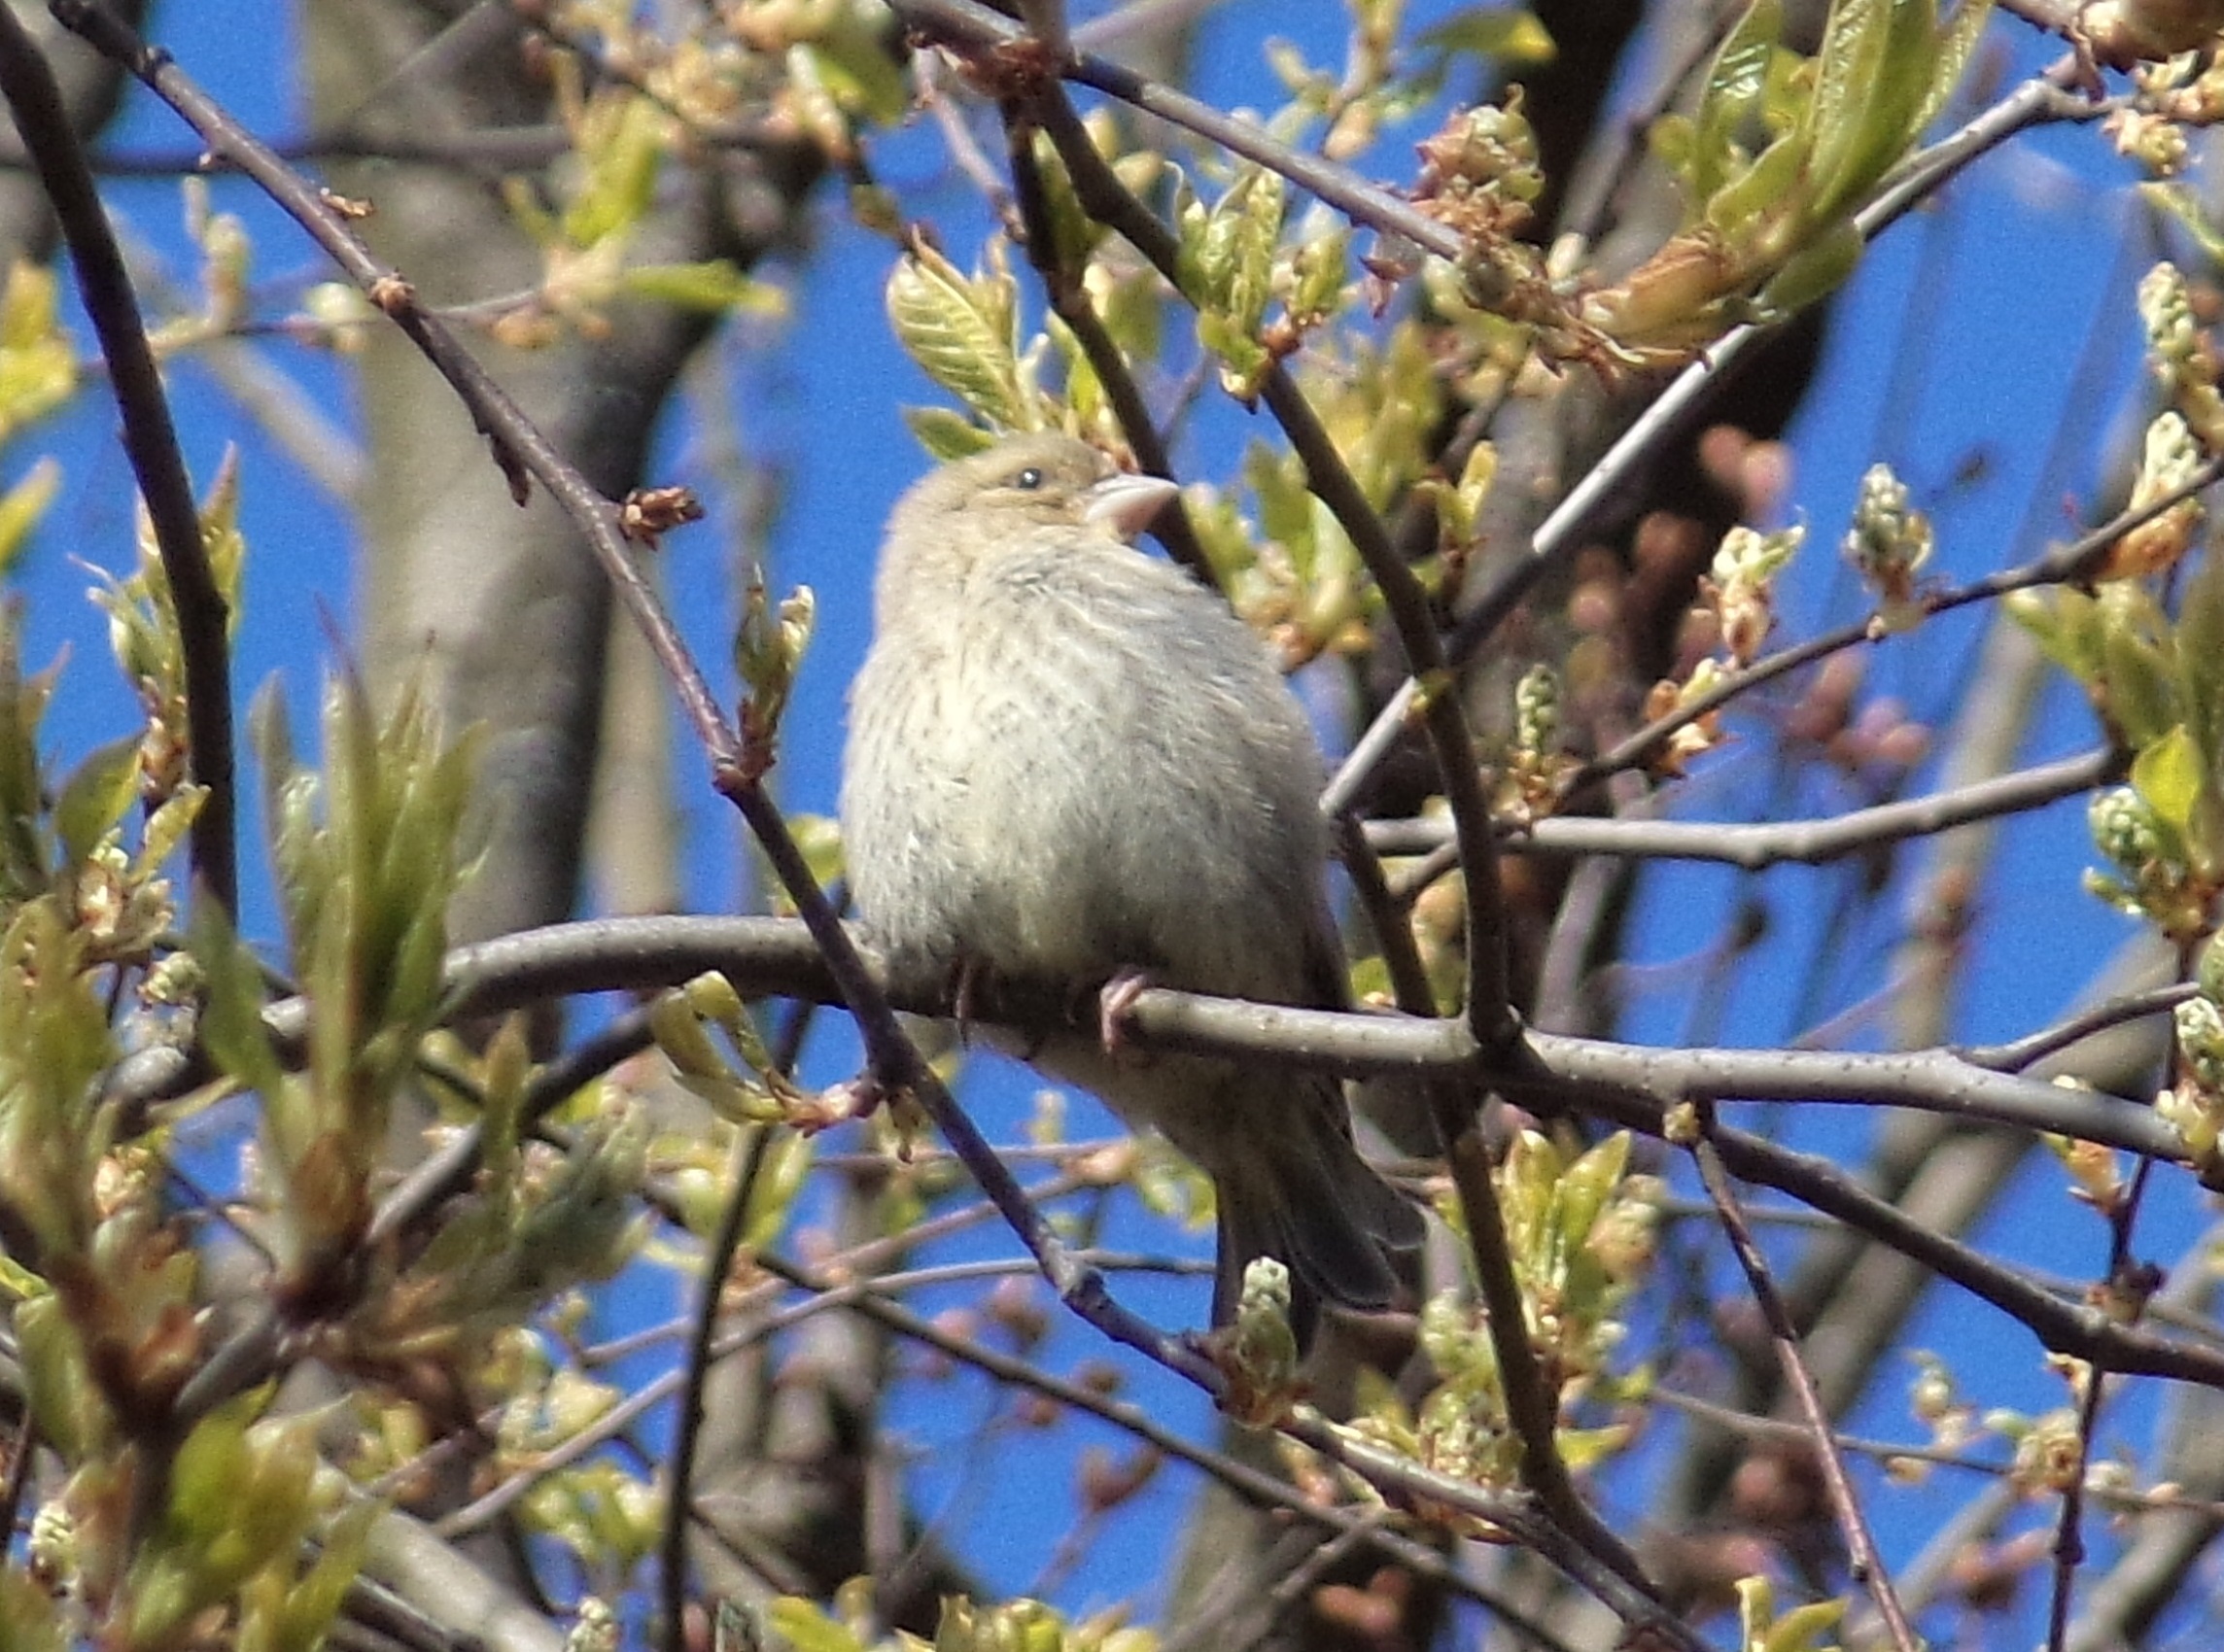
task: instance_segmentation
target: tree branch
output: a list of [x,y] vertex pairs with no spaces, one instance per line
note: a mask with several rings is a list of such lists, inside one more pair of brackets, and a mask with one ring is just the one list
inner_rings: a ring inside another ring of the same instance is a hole
[[1739,1207],[1735,1193],[1702,1124],[1701,1135],[1689,1146],[1700,1176],[1766,1324],[1787,1383],[1796,1396],[1807,1438],[1817,1452],[1824,1487],[1847,1546],[1856,1581],[1865,1584],[1897,1652],[1915,1652],[1919,1644],[1851,1484],[1818,1391],[1801,1355],[1796,1328]]
[[[1529,822],[1500,820],[1496,832],[1503,851],[1720,862],[1756,872],[1784,863],[1818,865],[1907,839],[1937,834],[1967,823],[2024,811],[2089,790],[2121,771],[2122,761],[2116,753],[2101,748],[1968,785],[1821,818],[1752,823],[1556,815]],[[1449,825],[1437,817],[1366,822],[1366,843],[1379,854],[1420,854],[1442,849],[1451,841]]]
[[[1543,574],[1591,533],[1632,475],[1694,417],[1712,392],[1788,318],[1778,317],[1735,327],[1697,358],[1582,477],[1536,530],[1528,546],[1476,599],[1448,638],[1448,653],[1456,667],[1470,662]],[[1871,239],[1977,157],[2020,132],[2043,121],[2092,119],[2102,111],[2065,92],[2074,67],[2068,58],[2021,86],[1938,144],[1910,158],[1854,221],[1863,237]],[[1324,805],[1333,812],[1348,806],[1404,734],[1419,692],[1419,680],[1409,677],[1391,697],[1351,750],[1331,783]]]
[[228,915],[237,912],[236,810],[227,605],[218,587],[203,542],[197,507],[133,288],[58,86],[44,57],[13,11],[0,6],[0,89],[52,204],[78,273],[82,301],[97,334],[122,426],[123,442],[144,500],[176,614],[186,680],[190,774],[208,793],[191,829],[190,852],[195,882]]

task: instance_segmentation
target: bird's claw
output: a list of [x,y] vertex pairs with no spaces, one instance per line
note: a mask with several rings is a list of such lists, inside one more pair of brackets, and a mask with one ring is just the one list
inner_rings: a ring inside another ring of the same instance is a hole
[[1099,1031],[1103,1051],[1109,1057],[1137,1059],[1136,1053],[1127,1049],[1125,1021],[1140,995],[1155,983],[1148,972],[1136,969],[1126,969],[1115,975],[1102,988],[1099,995]]
[[953,1015],[960,1044],[969,1047],[976,995],[983,980],[989,974],[989,966],[977,957],[966,955],[959,958],[953,968],[952,988]]

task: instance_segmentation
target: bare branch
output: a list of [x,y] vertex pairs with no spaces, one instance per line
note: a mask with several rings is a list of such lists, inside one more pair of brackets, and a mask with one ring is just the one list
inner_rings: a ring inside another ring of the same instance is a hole
[[206,554],[191,486],[125,263],[109,224],[59,87],[39,50],[12,10],[0,7],[0,87],[51,202],[76,266],[85,308],[100,342],[131,462],[174,602],[186,675],[190,773],[208,792],[191,829],[191,855],[195,881],[227,916],[237,908],[233,731],[229,676],[228,611]]
[[1897,1652],[1916,1652],[1918,1642],[1848,1477],[1820,1396],[1799,1350],[1797,1330],[1738,1205],[1735,1192],[1702,1126],[1702,1133],[1690,1147],[1698,1171],[1765,1321],[1787,1381],[1797,1399],[1807,1438],[1816,1449],[1827,1494],[1849,1552],[1856,1581],[1866,1586]]
[[[1497,830],[1502,849],[1512,853],[1536,852],[1723,862],[1751,872],[1785,863],[1821,864],[1911,838],[1931,835],[1972,822],[2024,811],[2090,790],[2119,770],[2120,758],[2103,748],[1961,787],[1816,819],[1748,823],[1555,815],[1527,823],[1502,822]],[[1441,819],[1421,818],[1365,823],[1366,843],[1376,854],[1432,853],[1450,843],[1450,827]]]

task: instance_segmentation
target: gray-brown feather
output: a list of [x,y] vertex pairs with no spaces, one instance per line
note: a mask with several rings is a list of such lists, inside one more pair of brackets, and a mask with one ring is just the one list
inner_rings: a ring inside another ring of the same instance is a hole
[[[871,933],[902,979],[929,985],[962,960],[1011,979],[1073,987],[1140,968],[1169,986],[1267,1002],[1329,1007],[1342,1003],[1342,967],[1324,895],[1325,835],[1314,805],[1323,766],[1304,713],[1257,639],[1215,595],[1083,518],[1084,500],[1110,467],[1082,443],[1026,437],[935,473],[907,496],[891,520],[876,592],[877,637],[853,688],[841,811],[851,885]],[[1418,1243],[1419,1219],[1356,1157],[1339,1088],[1334,1082],[1190,1056],[1138,1064],[1107,1058],[1093,1037],[1077,1035],[1028,1052],[1038,1066],[1095,1091],[1133,1124],[1156,1126],[1217,1181],[1224,1204],[1224,1247],[1278,1256],[1300,1275],[1301,1287],[1363,1308],[1388,1305],[1396,1281],[1382,1253]],[[1233,1308],[1226,1268],[1239,1276],[1246,1256],[1224,1256],[1215,1313]]]

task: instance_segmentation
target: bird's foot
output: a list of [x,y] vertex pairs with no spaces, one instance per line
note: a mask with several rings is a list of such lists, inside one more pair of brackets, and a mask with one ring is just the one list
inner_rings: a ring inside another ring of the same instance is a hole
[[970,1047],[976,996],[990,974],[990,966],[977,956],[964,954],[952,966],[950,994],[953,1014],[960,1044]]
[[1149,972],[1131,968],[1122,970],[1104,984],[1099,994],[1099,1032],[1103,1050],[1108,1057],[1140,1063],[1143,1054],[1128,1047],[1125,1022],[1139,995],[1156,983]]

